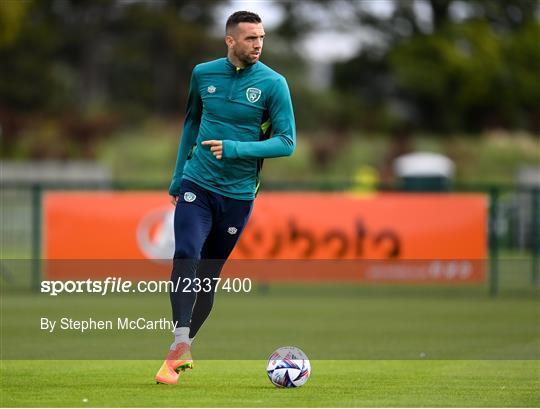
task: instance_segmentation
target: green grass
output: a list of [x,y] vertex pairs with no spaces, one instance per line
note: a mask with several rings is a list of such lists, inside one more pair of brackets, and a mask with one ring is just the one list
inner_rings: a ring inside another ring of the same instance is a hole
[[[434,287],[406,287],[344,286],[328,285],[272,286],[267,292],[260,289],[241,294],[217,293],[215,310],[202,330],[195,346],[199,359],[262,359],[279,345],[298,344],[313,359],[416,359],[425,354],[431,359],[540,359],[540,317],[538,290],[511,292],[496,299],[490,298],[482,287]],[[53,296],[23,292],[4,292],[2,296],[2,358],[11,359],[160,359],[163,351],[154,345],[166,345],[172,336],[169,330],[116,330],[117,317],[157,319],[169,317],[170,306],[167,294],[90,295],[86,294]],[[76,331],[68,330],[50,332],[40,330],[41,317],[59,321],[62,317],[113,321],[113,330]]]
[[[93,317],[97,319],[118,316],[169,316],[168,295],[80,296],[64,295],[53,297],[4,288],[1,299],[2,317],[1,407],[362,407],[538,407],[540,403],[540,347],[539,292],[514,277],[512,289],[492,300],[482,286],[419,287],[341,286],[333,285],[275,286],[248,294],[218,294],[215,309],[192,346],[197,368],[184,374],[177,386],[155,385],[153,378],[172,336],[168,331],[80,332],[67,331],[50,334],[39,331],[39,317]],[[266,377],[264,360],[276,346],[299,345],[312,360],[312,377],[305,386],[297,390],[276,389]],[[423,351],[427,358],[419,359]]]
[[307,384],[301,388],[289,390],[275,388],[266,377],[264,361],[204,361],[196,362],[196,368],[181,376],[177,386],[156,385],[152,380],[160,361],[4,361],[1,368],[2,378],[2,406],[17,407],[310,407],[535,407],[540,406],[540,367],[538,361],[314,361],[312,375]]

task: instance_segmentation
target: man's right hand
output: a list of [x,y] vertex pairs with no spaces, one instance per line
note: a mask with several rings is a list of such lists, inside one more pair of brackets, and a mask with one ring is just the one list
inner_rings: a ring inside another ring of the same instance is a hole
[[170,195],[171,203],[175,206],[176,206],[178,202],[179,196],[176,196]]

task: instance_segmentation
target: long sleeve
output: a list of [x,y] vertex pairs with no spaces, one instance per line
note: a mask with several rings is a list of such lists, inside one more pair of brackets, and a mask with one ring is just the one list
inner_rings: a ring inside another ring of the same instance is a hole
[[286,156],[290,156],[294,151],[296,143],[296,135],[294,114],[289,90],[286,82],[284,78],[280,77],[275,83],[268,101],[268,109],[273,131],[273,136],[269,139],[262,141],[246,142],[227,140],[223,140],[223,157],[227,159],[244,158],[268,158]]
[[184,168],[189,153],[196,142],[199,131],[202,109],[202,102],[199,90],[195,68],[192,73],[184,123],[181,140],[179,145],[175,169],[169,189],[169,194],[178,196]]

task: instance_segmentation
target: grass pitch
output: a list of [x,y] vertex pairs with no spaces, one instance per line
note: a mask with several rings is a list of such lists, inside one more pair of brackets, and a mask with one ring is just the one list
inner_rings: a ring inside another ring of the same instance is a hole
[[[195,369],[182,375],[177,386],[156,385],[153,379],[172,336],[166,332],[98,332],[83,334],[72,332],[49,334],[39,330],[39,317],[75,316],[101,318],[142,314],[156,317],[169,315],[168,295],[92,297],[63,296],[51,297],[25,291],[3,291],[1,299],[2,358],[0,369],[1,384],[0,407],[11,407],[540,407],[540,291],[527,285],[509,287],[497,298],[490,298],[483,287],[344,287],[318,286],[272,288],[247,295],[218,295],[215,308],[194,344]],[[312,374],[306,385],[297,389],[278,389],[267,380],[265,358],[277,347],[292,344],[301,347],[311,359]],[[113,355],[123,360],[106,360]]]
[[540,403],[540,366],[538,361],[314,361],[312,376],[304,387],[293,389],[278,389],[266,378],[264,361],[209,361],[196,361],[196,368],[183,374],[176,386],[156,385],[152,379],[159,366],[160,361],[4,361],[1,368],[2,380],[1,406],[14,407],[322,407],[442,407],[538,407]]

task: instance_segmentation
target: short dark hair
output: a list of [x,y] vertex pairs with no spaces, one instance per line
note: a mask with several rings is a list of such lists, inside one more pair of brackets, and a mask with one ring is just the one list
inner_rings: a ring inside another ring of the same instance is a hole
[[262,21],[260,17],[255,13],[247,11],[238,11],[229,16],[226,23],[226,32],[236,27],[240,23],[244,22],[251,23],[261,23]]

